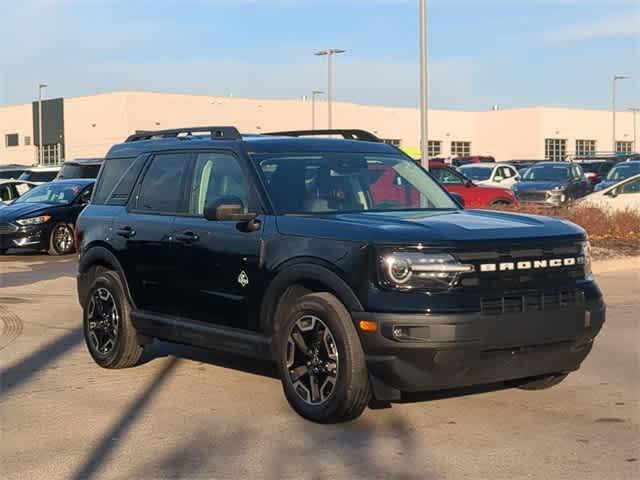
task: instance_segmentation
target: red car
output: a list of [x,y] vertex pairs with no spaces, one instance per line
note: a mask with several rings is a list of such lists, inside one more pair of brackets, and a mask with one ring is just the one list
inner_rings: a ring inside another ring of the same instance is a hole
[[[502,188],[476,185],[469,179],[457,171],[447,166],[443,162],[430,160],[430,172],[441,185],[449,192],[458,194],[463,198],[466,208],[483,208],[501,205],[519,205],[511,190]],[[412,205],[419,206],[419,196],[416,189],[408,189],[400,183],[401,179],[393,168],[386,168],[381,165],[380,167],[370,166],[371,173],[376,172],[370,180],[371,184],[369,190],[374,204],[384,204],[386,209],[393,205],[401,206]]]
[[510,205],[519,206],[518,202],[514,194],[510,189],[481,185],[477,185],[471,180],[456,170],[451,168],[440,162],[430,161],[429,166],[430,172],[443,187],[449,192],[459,194],[464,200],[466,208],[484,208],[502,205]]

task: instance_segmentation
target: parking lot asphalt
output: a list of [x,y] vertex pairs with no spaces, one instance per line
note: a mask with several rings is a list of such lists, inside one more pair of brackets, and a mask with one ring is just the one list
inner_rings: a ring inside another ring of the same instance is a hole
[[102,370],[91,361],[81,336],[81,311],[75,294],[75,257],[53,258],[34,254],[0,257],[0,479],[268,478],[529,479],[640,479],[640,270],[637,258],[629,261],[628,268],[607,270],[598,277],[608,304],[608,321],[581,370],[554,389],[536,392],[490,387],[419,396],[388,409],[368,410],[360,419],[344,425],[320,426],[301,419],[288,407],[272,366],[232,356],[163,343],[155,344],[139,367],[117,371]]

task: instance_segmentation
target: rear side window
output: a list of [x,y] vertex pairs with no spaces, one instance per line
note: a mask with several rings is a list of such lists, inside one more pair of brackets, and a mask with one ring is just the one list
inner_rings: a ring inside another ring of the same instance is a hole
[[[112,204],[121,205],[126,204],[131,190],[136,180],[142,166],[142,159],[136,160],[133,158],[118,158],[105,160],[103,168],[99,176],[92,201],[93,204],[99,204],[112,203],[111,199],[117,200]],[[115,198],[116,190],[124,196],[124,200]],[[121,192],[120,185],[125,182],[126,192]]]
[[51,181],[55,179],[58,173],[57,171],[26,171],[18,178],[22,180],[26,180],[36,182],[47,182]]
[[177,213],[181,204],[183,177],[188,165],[190,154],[173,153],[157,155],[153,158],[151,164],[147,170],[141,183],[136,206],[137,210],[145,212]]

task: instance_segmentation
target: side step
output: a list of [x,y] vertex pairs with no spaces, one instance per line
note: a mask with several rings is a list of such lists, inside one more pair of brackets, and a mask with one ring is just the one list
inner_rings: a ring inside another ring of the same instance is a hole
[[220,350],[259,359],[271,360],[271,339],[259,333],[211,324],[184,318],[161,315],[145,311],[135,311],[131,313],[134,325],[142,334],[164,340],[207,348],[214,350]]

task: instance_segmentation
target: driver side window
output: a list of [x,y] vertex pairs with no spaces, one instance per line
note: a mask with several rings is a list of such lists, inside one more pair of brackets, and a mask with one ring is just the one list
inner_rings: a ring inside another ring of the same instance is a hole
[[78,205],[86,205],[90,202],[93,190],[93,185],[92,185],[88,187],[81,193],[76,201]]
[[221,197],[232,196],[239,198],[242,202],[245,213],[248,212],[249,194],[248,181],[236,157],[226,153],[201,153],[197,155],[190,195],[189,213],[192,215],[203,216],[205,207]]

